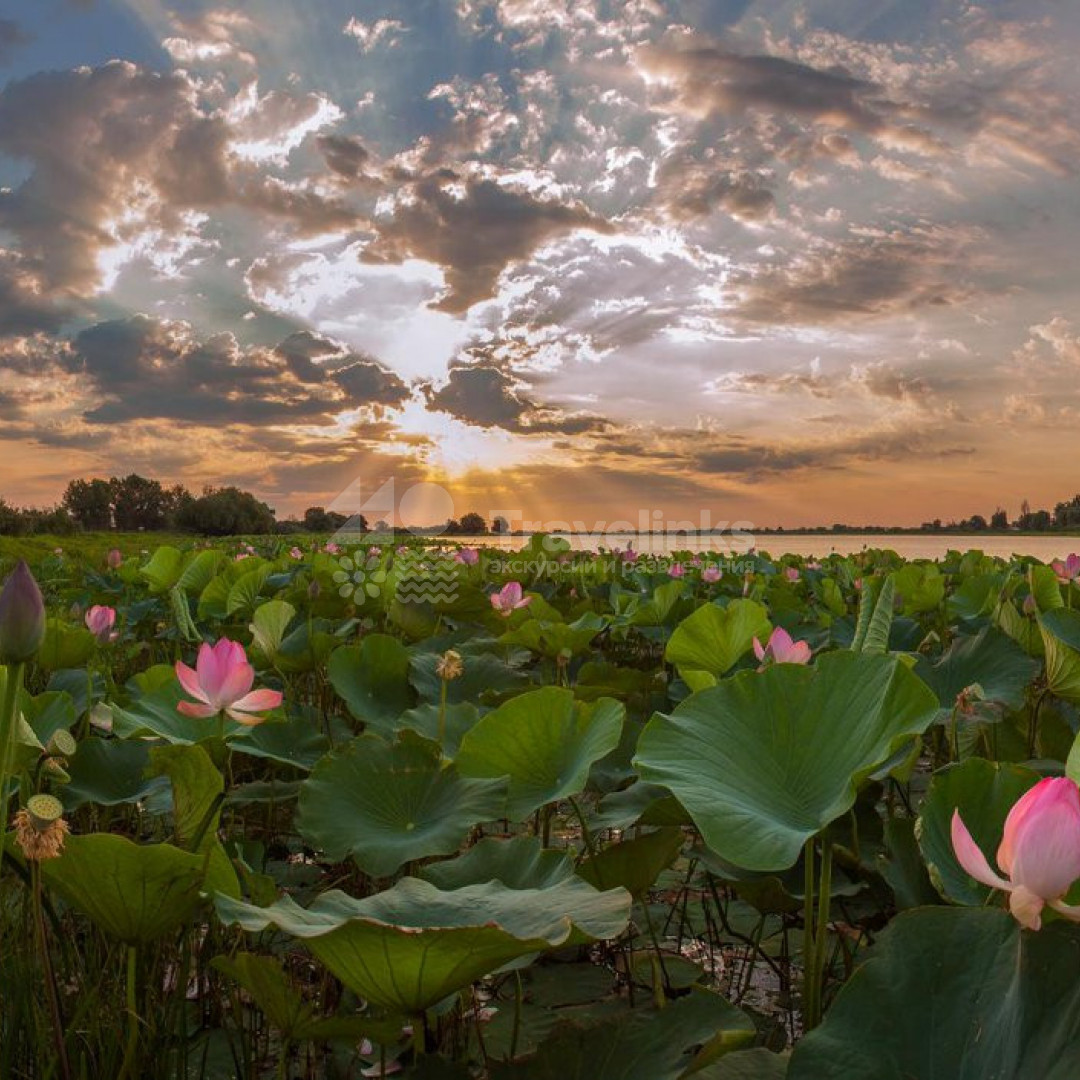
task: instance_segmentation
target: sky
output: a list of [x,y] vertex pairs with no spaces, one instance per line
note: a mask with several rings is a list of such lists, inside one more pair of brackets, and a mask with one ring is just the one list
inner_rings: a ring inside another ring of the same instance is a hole
[[53,505],[71,478],[136,472],[191,486],[235,484],[254,491],[285,516],[318,504],[352,510],[389,480],[400,495],[439,484],[455,509],[522,520],[598,523],[656,517],[790,527],[839,521],[901,525],[1052,504],[1075,494],[1080,404],[1080,6],[1068,0],[346,0],[0,0],[0,495],[16,504]]

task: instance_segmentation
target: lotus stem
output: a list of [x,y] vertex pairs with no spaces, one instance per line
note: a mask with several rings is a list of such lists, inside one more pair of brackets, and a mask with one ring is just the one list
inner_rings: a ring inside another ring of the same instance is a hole
[[6,830],[8,801],[7,785],[14,758],[14,745],[16,740],[18,711],[17,707],[18,695],[23,683],[24,664],[20,662],[7,665],[2,704],[0,702],[0,822]]
[[30,866],[32,880],[33,910],[36,935],[40,952],[42,971],[60,1071],[64,1080],[71,1080],[72,1075],[65,1044],[64,1031],[54,974],[49,953],[43,909],[40,867],[40,862],[32,859]]
[[128,1016],[128,1027],[127,1042],[123,1062],[117,1080],[127,1080],[134,1075],[134,1069],[138,1050],[139,1034],[138,1026],[139,1022],[137,996],[137,947],[129,944],[126,956],[126,1005]]

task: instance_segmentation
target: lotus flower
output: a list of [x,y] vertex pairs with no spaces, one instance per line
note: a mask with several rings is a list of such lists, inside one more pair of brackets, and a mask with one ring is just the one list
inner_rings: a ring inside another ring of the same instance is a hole
[[95,605],[88,610],[85,616],[85,622],[87,627],[95,637],[99,643],[103,644],[115,639],[117,635],[113,630],[116,618],[116,610],[107,606]]
[[193,717],[210,717],[224,712],[235,721],[250,727],[262,723],[263,717],[257,714],[279,707],[283,699],[282,692],[266,689],[252,690],[254,671],[241,644],[222,638],[212,647],[204,642],[199,649],[195,670],[178,661],[174,667],[182,688],[198,702],[180,701],[177,707],[182,714]]
[[685,569],[681,563],[676,562],[671,565],[668,571],[669,576],[676,579],[680,579],[684,577],[685,573]]
[[455,553],[455,561],[468,566],[476,565],[479,561],[479,552],[476,548],[468,547],[463,547]]
[[807,664],[812,656],[810,646],[804,641],[795,641],[782,627],[775,627],[765,647],[755,636],[753,643],[753,649],[756,657],[763,666],[769,661],[776,663],[786,663]]
[[341,549],[336,543],[331,542],[327,542],[324,546],[323,550],[327,553],[332,554],[338,554]]
[[959,863],[968,874],[983,884],[1008,892],[1010,912],[1025,928],[1040,930],[1042,908],[1048,906],[1073,921],[1080,921],[1080,906],[1065,905],[1062,898],[1080,875],[1080,790],[1072,780],[1064,777],[1042,779],[1015,803],[1005,821],[1003,838],[996,855],[997,862],[1007,879],[994,872],[956,810],[952,818],[951,833],[952,844]]
[[1055,573],[1059,582],[1063,584],[1068,584],[1080,579],[1080,554],[1072,553],[1064,560],[1052,560],[1051,566]]
[[289,554],[292,559],[297,560],[303,559],[304,555],[301,549],[295,546],[290,549]]
[[508,617],[516,610],[528,606],[532,601],[532,596],[523,596],[522,587],[518,582],[509,582],[498,592],[491,594],[490,599],[493,608],[502,615]]
[[794,567],[786,567],[784,570],[784,576],[789,583],[797,583],[801,577],[798,569]]
[[119,549],[113,548],[107,553],[107,564],[110,569],[117,569],[122,565],[123,559],[123,555]]
[[0,664],[18,664],[32,659],[40,647],[45,635],[46,625],[46,614],[41,592],[25,561],[20,560],[0,591]]
[[720,567],[710,564],[703,569],[702,574],[702,580],[706,583],[714,583],[720,580],[722,573]]

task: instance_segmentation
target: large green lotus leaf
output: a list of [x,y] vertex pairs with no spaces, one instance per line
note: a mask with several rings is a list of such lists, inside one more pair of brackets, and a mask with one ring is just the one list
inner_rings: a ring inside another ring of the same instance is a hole
[[986,700],[999,703],[1011,709],[1020,709],[1024,703],[1026,689],[1039,670],[1040,664],[1030,657],[1007,635],[993,627],[987,625],[975,636],[958,637],[939,661],[934,665],[921,658],[916,668],[917,673],[936,692],[942,709],[953,710],[958,694],[973,684],[981,685]]
[[97,645],[94,637],[86,627],[69,625],[59,618],[48,618],[46,624],[46,632],[35,661],[45,670],[52,671],[83,667],[95,652]]
[[595,887],[601,889],[622,887],[635,896],[640,896],[654,884],[660,873],[672,864],[682,849],[684,837],[681,828],[666,828],[629,838],[603,848],[598,854],[582,862],[577,869],[578,874]]
[[492,1063],[491,1080],[672,1080],[696,1074],[698,1068],[715,1057],[753,1040],[756,1028],[748,1016],[714,992],[695,986],[687,995],[666,1004],[663,1009],[621,1009],[590,1023],[586,1015],[559,1023],[533,1054],[515,1061]]
[[1033,565],[1028,566],[1028,581],[1031,593],[1040,613],[1044,614],[1064,607],[1060,583],[1055,572],[1051,566]]
[[388,635],[373,634],[364,638],[359,646],[342,646],[330,655],[327,669],[329,680],[354,717],[362,722],[376,724],[391,721],[415,704],[415,696],[409,682],[409,655],[404,645]]
[[982,616],[989,616],[993,611],[998,601],[1006,579],[1003,574],[991,572],[968,578],[947,598],[946,605],[947,614],[952,621],[959,618],[973,619]]
[[301,789],[297,824],[302,836],[336,862],[352,855],[362,870],[375,877],[389,876],[405,863],[424,857],[454,853],[474,826],[502,816],[507,791],[503,779],[463,778],[454,765],[442,763],[438,747],[409,733],[393,745],[373,734],[364,734],[323,758],[314,768]]
[[995,624],[1022,647],[1030,656],[1042,657],[1045,651],[1038,623],[1022,615],[1012,600],[1002,600],[995,611],[994,618]]
[[296,609],[288,601],[274,599],[261,604],[254,612],[252,621],[249,627],[252,634],[254,648],[273,664],[285,638],[288,626],[296,615]]
[[173,797],[173,826],[177,845],[187,850],[205,850],[215,842],[221,804],[224,796],[224,779],[204,748],[197,746],[170,745],[153,749],[150,754],[149,776],[167,776],[171,784]]
[[[447,683],[447,701],[451,704],[466,702],[486,702],[512,692],[527,684],[529,675],[507,662],[505,654],[498,656],[493,653],[460,649],[463,659],[464,670],[462,676]],[[425,642],[412,657],[411,680],[423,702],[439,703],[443,684],[436,671],[441,653],[428,651],[429,642]]]
[[579,793],[585,787],[590,767],[618,745],[625,717],[625,707],[615,700],[603,698],[593,703],[576,702],[572,691],[552,686],[517,696],[485,716],[463,737],[455,764],[466,777],[509,777],[508,814],[519,821],[544,805]]
[[544,848],[539,837],[522,835],[510,839],[486,838],[455,858],[425,866],[419,872],[419,876],[445,890],[496,881],[514,889],[543,889],[571,879],[575,872],[568,850]]
[[67,810],[73,810],[89,802],[103,807],[140,801],[163,788],[168,792],[169,784],[165,777],[147,778],[145,774],[149,761],[149,745],[141,740],[127,741],[90,737],[79,741],[76,753],[67,766],[71,781],[58,789],[57,793]]
[[400,1036],[401,1026],[399,1021],[362,1016],[340,1017],[319,1017],[290,984],[287,974],[276,960],[270,957],[240,951],[232,956],[216,956],[211,962],[213,967],[238,983],[245,989],[277,1030],[289,1041],[320,1041],[339,1038],[358,1039],[367,1037],[384,1044],[393,1042]]
[[571,940],[575,930],[591,939],[612,938],[625,928],[629,912],[630,896],[621,890],[600,893],[575,878],[544,889],[514,890],[494,881],[447,892],[416,878],[404,878],[391,889],[358,901],[335,889],[322,895],[306,911],[287,896],[266,909],[218,896],[218,913],[225,923],[237,922],[248,931],[259,932],[272,925],[297,938],[344,984],[375,1006],[397,1014],[416,1015],[479,978],[521,957],[559,947]]
[[1018,765],[971,758],[961,763],[947,766],[933,776],[915,830],[933,885],[946,897],[963,904],[980,905],[985,903],[991,890],[968,876],[956,860],[951,841],[951,822],[954,811],[958,809],[967,828],[992,865],[1003,834],[1004,822],[1014,803],[1042,778],[1032,770]]
[[940,908],[915,909],[896,918],[837,996],[821,1025],[794,1047],[787,1080],[993,1080],[1073,1080],[1080,1072],[1080,930],[1059,921],[1035,933],[1024,931],[1008,913],[993,909]]
[[894,572],[893,577],[897,599],[904,614],[911,615],[934,611],[943,603],[945,592],[945,579],[939,567],[932,563],[919,562],[906,564]]
[[[302,706],[291,706],[287,718],[268,720],[254,727],[227,728],[232,732],[229,745],[236,752],[290,766],[305,771],[310,770],[325,754],[330,746],[330,739],[316,727],[315,710]],[[345,731],[346,739],[351,732]]]
[[25,720],[41,744],[46,745],[54,733],[60,730],[68,730],[74,726],[77,716],[73,699],[68,693],[61,691],[48,691],[32,696],[23,691],[20,695],[19,706]]
[[764,643],[770,635],[771,628],[765,607],[751,600],[735,599],[724,609],[713,603],[705,604],[677,625],[666,646],[665,659],[677,667],[682,678],[694,691],[712,685],[751,649],[755,636]]
[[1047,685],[1052,692],[1074,704],[1080,704],[1080,613],[1065,608],[1043,612],[1039,620],[1045,651]]
[[193,594],[201,593],[215,576],[225,557],[225,553],[219,549],[213,548],[192,554],[175,582],[166,582],[165,589],[175,586],[184,592]]
[[720,1060],[693,1074],[694,1080],[785,1080],[789,1058],[759,1047],[746,1050],[740,1050],[724,1056]]
[[62,856],[41,862],[42,877],[48,887],[57,891],[69,904],[87,914],[105,933],[130,945],[147,944],[175,931],[194,914],[201,902],[200,892],[207,874],[208,856],[184,851],[168,844],[139,845],[119,835],[99,833],[68,837]]
[[240,613],[253,612],[264,584],[272,571],[272,565],[264,563],[252,566],[252,562],[258,564],[259,560],[243,560],[240,565],[248,568],[230,587],[226,601],[226,614],[230,616]]
[[182,572],[183,554],[177,549],[168,545],[160,545],[146,564],[138,572],[147,580],[151,592],[157,594],[163,593],[176,584]]
[[440,731],[440,719],[443,727],[443,740],[442,747],[444,755],[452,760],[456,755],[462,738],[479,720],[479,712],[475,705],[465,702],[447,705],[444,712],[438,704],[424,704],[408,710],[390,724],[391,735],[403,730],[410,730],[429,740],[438,742]]
[[782,870],[794,864],[805,841],[853,806],[859,784],[908,740],[926,729],[936,714],[937,701],[932,692],[897,658],[864,653],[824,654],[813,667],[778,663],[761,672],[745,672],[684,700],[671,715],[655,715],[643,732],[635,761],[642,779],[667,786],[690,814],[709,847],[726,860],[751,870]]

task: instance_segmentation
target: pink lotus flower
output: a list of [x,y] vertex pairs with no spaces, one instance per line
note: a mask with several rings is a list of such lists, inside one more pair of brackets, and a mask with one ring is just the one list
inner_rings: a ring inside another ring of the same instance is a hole
[[794,567],[786,567],[784,570],[784,576],[789,583],[797,583],[800,579],[800,574],[798,569]]
[[997,852],[996,861],[1009,880],[994,872],[956,810],[952,818],[951,833],[952,844],[959,863],[968,874],[983,884],[1008,892],[1010,912],[1025,928],[1040,930],[1042,909],[1046,905],[1073,921],[1080,921],[1080,906],[1065,905],[1062,898],[1080,875],[1080,789],[1068,777],[1044,778],[1014,804],[1005,821],[1003,838]]
[[720,580],[722,573],[720,567],[710,564],[703,569],[702,574],[702,580],[706,583],[714,583]]
[[1051,566],[1055,573],[1059,582],[1063,584],[1068,584],[1080,579],[1080,554],[1072,553],[1064,560],[1053,560]]
[[291,558],[295,560],[299,560],[303,559],[304,555],[302,550],[295,546],[290,549],[289,554]]
[[668,571],[669,576],[676,579],[682,579],[685,575],[685,569],[681,563],[673,563]]
[[753,643],[753,649],[756,657],[763,666],[769,661],[776,663],[784,663],[807,664],[812,656],[810,646],[804,641],[795,641],[782,627],[776,627],[772,632],[767,645],[763,646],[755,636]]
[[116,610],[107,606],[94,605],[88,610],[85,616],[85,622],[87,627],[95,637],[99,643],[103,644],[115,639],[118,635],[113,630],[116,618]]
[[123,555],[119,549],[113,548],[108,552],[107,559],[107,564],[110,569],[117,569],[122,565],[123,559]]
[[396,554],[399,556],[406,556],[409,552],[409,547],[406,545],[400,545],[396,550]]
[[250,554],[246,552],[239,552],[234,557],[234,561],[241,561],[250,558]]
[[1023,600],[1022,608],[1024,616],[1033,616],[1037,614],[1038,610],[1037,603],[1034,596],[1029,593]]
[[178,661],[174,667],[182,688],[198,702],[180,701],[177,707],[182,714],[193,717],[210,717],[224,712],[235,721],[253,727],[265,719],[257,714],[279,707],[283,699],[282,692],[267,689],[253,690],[254,669],[247,660],[244,647],[223,637],[212,647],[205,642],[200,646],[195,670]]
[[476,548],[468,547],[463,547],[455,553],[455,561],[468,566],[476,565],[479,561],[479,552]]
[[499,591],[490,595],[490,600],[494,609],[504,616],[508,617],[516,610],[528,606],[532,601],[532,596],[523,596],[522,587],[518,582],[509,582]]
[[620,553],[620,558],[625,562],[631,563],[636,561],[638,557],[638,552],[634,551],[631,547],[629,547]]
[[331,542],[327,542],[324,546],[323,550],[327,553],[332,554],[336,554],[340,552],[340,547],[335,543]]

